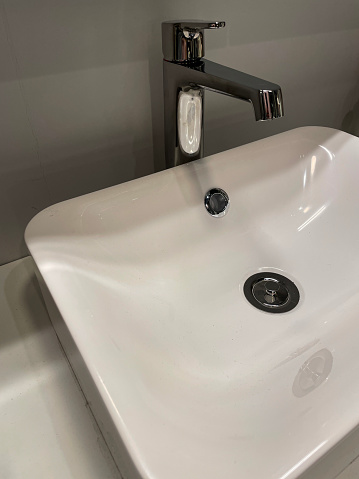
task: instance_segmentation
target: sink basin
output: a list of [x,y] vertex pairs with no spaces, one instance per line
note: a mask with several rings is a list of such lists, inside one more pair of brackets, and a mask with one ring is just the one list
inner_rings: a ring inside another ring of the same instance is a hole
[[[300,476],[358,426],[359,356],[356,331],[359,308],[358,252],[359,236],[358,208],[359,200],[359,139],[337,130],[306,126],[169,170],[57,204],[39,213],[26,228],[26,242],[37,266],[40,283],[53,322],[93,412],[123,475],[128,478],[175,479],[292,479]],[[283,275],[298,287],[300,298],[296,308],[278,315],[258,309],[245,298],[243,287],[249,277],[258,273]],[[229,211],[221,218],[212,217],[204,207],[205,193],[216,186],[229,194]]]

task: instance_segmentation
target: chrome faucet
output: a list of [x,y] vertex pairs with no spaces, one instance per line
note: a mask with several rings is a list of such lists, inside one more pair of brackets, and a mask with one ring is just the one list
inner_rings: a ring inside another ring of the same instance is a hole
[[256,121],[263,121],[283,117],[283,105],[281,89],[278,85],[218,64],[202,58],[204,54],[204,29],[215,29],[225,27],[225,22],[192,21],[171,21],[162,23],[162,43],[164,59],[163,66],[164,86],[165,132],[165,141],[166,167],[169,168],[203,157],[203,98],[205,89],[231,96],[252,103]]

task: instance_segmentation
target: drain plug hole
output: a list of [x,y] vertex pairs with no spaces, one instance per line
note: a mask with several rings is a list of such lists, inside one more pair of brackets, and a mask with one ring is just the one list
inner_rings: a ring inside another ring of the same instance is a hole
[[209,214],[214,217],[221,217],[225,215],[228,209],[229,203],[229,198],[226,192],[219,188],[213,188],[207,192],[204,199],[205,206]]
[[298,304],[300,297],[298,289],[292,281],[280,274],[267,272],[268,273],[258,273],[248,278],[244,285],[244,293],[248,301],[257,308],[272,313],[278,313],[290,311]]

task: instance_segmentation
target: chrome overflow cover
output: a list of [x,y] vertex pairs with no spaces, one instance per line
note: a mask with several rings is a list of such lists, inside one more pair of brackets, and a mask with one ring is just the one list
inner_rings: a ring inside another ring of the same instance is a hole
[[229,205],[229,197],[225,191],[219,188],[213,188],[207,192],[204,199],[204,202],[206,209],[211,216],[216,217],[223,217],[227,213]]
[[247,279],[244,285],[244,293],[247,299],[252,305],[261,310],[273,313],[278,313],[287,312],[291,310],[298,304],[300,297],[298,289],[294,283],[284,276],[276,273],[266,272],[253,274],[251,277]]

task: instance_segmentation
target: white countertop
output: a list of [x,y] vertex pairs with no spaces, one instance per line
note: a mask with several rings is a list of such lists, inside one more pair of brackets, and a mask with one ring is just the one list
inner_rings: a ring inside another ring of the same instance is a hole
[[1,429],[0,452],[0,478],[8,479],[120,479],[119,474],[81,393],[55,334],[44,306],[34,272],[32,259],[28,257],[0,267],[0,316],[1,320],[0,349],[0,378],[1,390],[0,425]]

